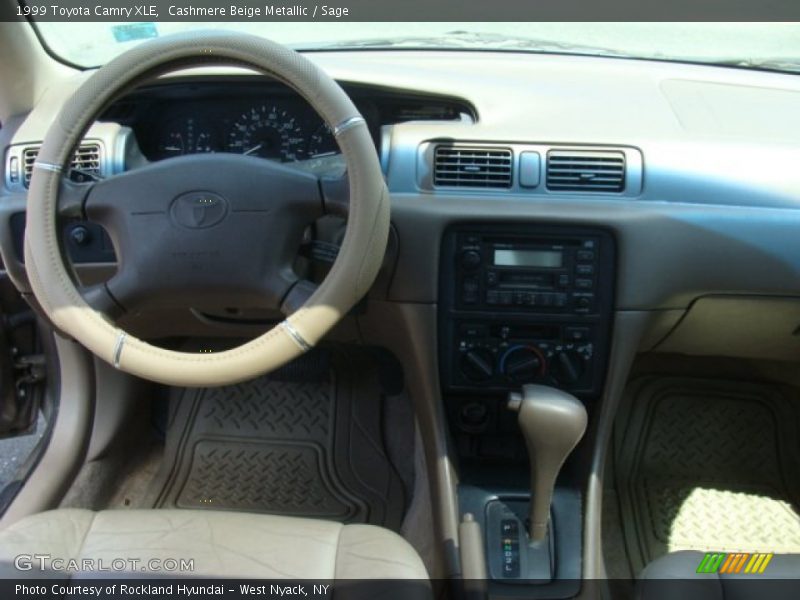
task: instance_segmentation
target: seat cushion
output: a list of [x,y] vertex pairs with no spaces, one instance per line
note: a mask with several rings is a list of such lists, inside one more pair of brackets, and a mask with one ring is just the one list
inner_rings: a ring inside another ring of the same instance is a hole
[[763,573],[757,574],[747,574],[743,572],[727,574],[715,573],[697,573],[698,569],[706,553],[697,551],[679,551],[662,556],[651,563],[644,569],[639,578],[636,595],[637,600],[760,600],[764,598],[793,600],[800,597],[800,554],[773,555]]
[[[142,565],[148,565],[148,573],[199,577],[309,579],[427,579],[428,575],[417,553],[402,537],[388,530],[370,525],[348,525],[320,520],[216,511],[178,510],[113,510],[97,512],[77,509],[61,509],[29,516],[0,532],[0,558],[5,576],[25,576],[14,565],[15,558],[21,555],[46,554],[64,561],[90,559],[109,565],[115,560],[136,559],[139,572]],[[164,559],[194,560],[191,572],[175,572],[173,565]]]

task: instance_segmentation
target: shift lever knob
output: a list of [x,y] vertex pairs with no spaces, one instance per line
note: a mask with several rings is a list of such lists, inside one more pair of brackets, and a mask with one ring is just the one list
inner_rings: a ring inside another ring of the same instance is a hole
[[529,538],[531,542],[541,541],[546,537],[552,496],[557,476],[565,460],[583,436],[587,423],[586,409],[578,399],[567,393],[551,387],[530,384],[523,386],[521,393],[513,393],[509,395],[508,408],[518,412],[518,421],[525,440],[529,456],[531,472],[531,497]]

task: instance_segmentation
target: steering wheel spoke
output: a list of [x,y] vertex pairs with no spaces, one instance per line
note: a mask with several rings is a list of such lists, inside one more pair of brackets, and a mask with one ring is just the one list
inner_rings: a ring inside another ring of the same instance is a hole
[[60,218],[67,219],[78,219],[84,217],[84,209],[85,203],[96,183],[95,181],[90,181],[78,183],[65,177],[60,179],[58,197],[58,214]]
[[100,283],[89,286],[85,286],[78,289],[88,305],[100,312],[110,317],[112,321],[120,317],[124,311],[117,301],[112,295],[109,290],[106,283]]
[[280,308],[283,313],[287,316],[291,315],[305,305],[318,288],[318,285],[306,279],[298,279],[292,286],[284,298]]

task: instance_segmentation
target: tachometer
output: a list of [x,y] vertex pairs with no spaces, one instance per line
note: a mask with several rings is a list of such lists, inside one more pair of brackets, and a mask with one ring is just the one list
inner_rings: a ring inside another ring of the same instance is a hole
[[196,118],[189,116],[172,121],[161,136],[157,150],[160,158],[167,158],[186,154],[205,153],[214,151],[211,131],[198,122]]
[[339,153],[340,150],[329,126],[323,122],[309,139],[307,152],[308,158],[314,158]]
[[273,105],[263,105],[255,107],[241,115],[234,125],[228,136],[228,151],[286,162],[304,159],[306,155],[305,140],[302,129],[297,123],[295,118],[285,110]]

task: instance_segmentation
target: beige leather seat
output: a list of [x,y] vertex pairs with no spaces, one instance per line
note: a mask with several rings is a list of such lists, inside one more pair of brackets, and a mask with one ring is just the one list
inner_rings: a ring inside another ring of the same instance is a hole
[[697,551],[678,551],[663,556],[655,560],[644,569],[639,578],[636,591],[636,600],[760,600],[764,599],[777,600],[795,600],[800,597],[800,554],[777,554],[772,557],[766,570],[760,574],[743,574],[697,573],[697,569],[704,557],[704,553]]
[[242,578],[325,579],[429,579],[424,566],[414,549],[400,536],[383,528],[369,525],[348,525],[320,520],[216,511],[176,510],[112,510],[99,512],[77,509],[62,509],[37,514],[23,519],[0,532],[0,560],[5,578],[26,576],[13,565],[19,555],[45,554],[64,559],[102,559],[106,566],[119,559],[138,559],[143,566],[153,559],[194,559],[194,570],[184,573],[168,572],[174,576]]

